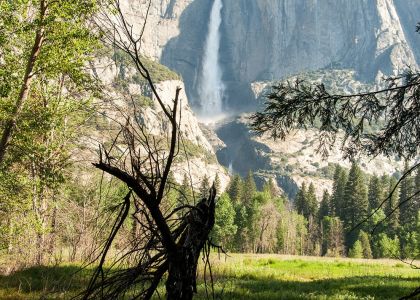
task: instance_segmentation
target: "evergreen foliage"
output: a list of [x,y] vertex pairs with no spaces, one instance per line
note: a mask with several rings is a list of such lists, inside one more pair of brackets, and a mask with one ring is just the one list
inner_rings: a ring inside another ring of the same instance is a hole
[[362,243],[358,240],[357,239],[349,251],[348,256],[351,258],[363,258],[363,250]]
[[370,259],[373,257],[369,239],[369,235],[365,232],[361,230],[359,233],[359,237],[358,239],[360,242],[362,247],[363,253],[363,258]]
[[365,179],[359,166],[355,163],[353,163],[349,173],[348,180],[346,184],[343,201],[342,218],[346,232],[346,245],[349,246],[353,244],[357,238],[358,234],[356,230],[351,230],[365,220],[368,210],[368,199],[367,188],[365,183]]
[[340,165],[336,165],[336,168],[334,174],[334,179],[332,195],[331,200],[331,210],[332,214],[341,218],[342,218],[343,214],[342,211],[344,204],[343,202],[344,198],[344,194],[347,181],[347,174],[346,170],[341,167]]
[[324,190],[322,199],[320,204],[319,213],[319,218],[321,221],[325,218],[324,217],[332,215],[331,212],[331,205],[330,198],[331,198],[329,193],[328,190]]

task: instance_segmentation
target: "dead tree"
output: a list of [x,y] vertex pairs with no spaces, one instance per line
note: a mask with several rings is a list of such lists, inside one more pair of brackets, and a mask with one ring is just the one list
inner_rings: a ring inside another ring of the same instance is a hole
[[[106,12],[98,17],[97,21],[106,42],[122,51],[130,57],[140,75],[145,79],[163,115],[163,121],[169,125],[166,136],[152,136],[138,119],[138,109],[133,100],[134,115],[124,114],[124,120],[119,122],[120,130],[110,146],[99,146],[99,162],[92,164],[97,168],[125,183],[129,191],[120,205],[119,212],[108,238],[102,249],[98,268],[96,269],[86,290],[77,297],[83,299],[121,299],[126,297],[130,299],[149,299],[156,293],[159,283],[166,278],[166,289],[167,299],[191,299],[196,291],[197,264],[202,251],[207,254],[211,243],[207,240],[214,223],[216,189],[212,187],[207,198],[200,201],[195,205],[177,203],[174,207],[165,204],[165,197],[172,187],[170,173],[176,157],[181,150],[180,144],[181,134],[179,129],[181,120],[180,109],[179,88],[177,88],[171,106],[166,105],[159,95],[148,70],[143,63],[140,53],[141,33],[136,36],[133,32],[133,27],[128,24],[120,7],[118,0],[112,3],[113,15]],[[113,262],[109,261],[108,254],[117,235],[134,207],[132,215],[140,232],[127,246],[124,252],[117,255]],[[107,270],[103,267],[107,262]]]

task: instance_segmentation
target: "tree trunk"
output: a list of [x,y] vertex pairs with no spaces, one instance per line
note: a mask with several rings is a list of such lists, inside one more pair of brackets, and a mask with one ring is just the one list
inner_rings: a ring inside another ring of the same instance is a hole
[[197,255],[191,251],[187,251],[189,250],[184,248],[179,251],[177,256],[172,259],[169,265],[168,278],[166,282],[167,298],[169,300],[192,300],[194,292],[196,292],[196,269],[198,261]]
[[193,210],[186,220],[187,225],[177,245],[177,251],[168,255],[169,268],[168,269],[168,278],[166,282],[167,300],[192,300],[193,294],[197,292],[196,283],[197,269],[198,261],[201,252],[207,241],[209,235],[214,225],[215,211],[215,191],[213,187],[208,199],[204,199],[196,205],[197,210]]

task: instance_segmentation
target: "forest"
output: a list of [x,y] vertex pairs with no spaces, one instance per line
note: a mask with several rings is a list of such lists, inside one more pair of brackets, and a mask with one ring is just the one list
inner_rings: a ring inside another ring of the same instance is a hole
[[[272,181],[265,184],[261,191],[257,191],[251,172],[244,180],[235,175],[226,193],[221,195],[215,212],[221,217],[216,220],[213,234],[215,239],[232,251],[251,253],[275,253],[297,255],[330,256],[335,257],[346,256],[354,258],[410,258],[418,256],[419,243],[418,210],[412,206],[416,201],[399,207],[399,203],[404,203],[407,196],[412,194],[415,186],[419,186],[420,177],[418,171],[416,176],[410,176],[401,186],[394,190],[398,180],[392,176],[367,176],[355,162],[349,171],[337,164],[334,173],[333,190],[331,195],[325,190],[321,200],[316,197],[314,183],[303,183],[292,204],[287,198],[280,196]],[[391,193],[392,195],[382,208],[378,208]],[[385,217],[391,212],[391,217]]]

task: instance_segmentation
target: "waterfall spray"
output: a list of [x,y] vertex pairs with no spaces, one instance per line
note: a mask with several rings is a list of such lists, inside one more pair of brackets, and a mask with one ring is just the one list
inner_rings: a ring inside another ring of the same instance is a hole
[[219,30],[222,19],[221,21],[222,0],[214,0],[210,16],[208,33],[205,44],[205,49],[202,66],[202,71],[199,86],[201,108],[200,115],[206,119],[219,118],[222,113],[222,102],[224,87],[222,80],[222,74],[219,62],[220,35]]

